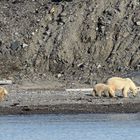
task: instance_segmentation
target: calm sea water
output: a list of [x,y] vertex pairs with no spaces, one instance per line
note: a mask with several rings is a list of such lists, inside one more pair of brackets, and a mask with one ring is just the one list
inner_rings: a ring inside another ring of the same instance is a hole
[[67,115],[34,115],[8,116],[0,116],[0,140],[134,140],[140,140],[140,115],[139,113],[137,114],[89,114]]

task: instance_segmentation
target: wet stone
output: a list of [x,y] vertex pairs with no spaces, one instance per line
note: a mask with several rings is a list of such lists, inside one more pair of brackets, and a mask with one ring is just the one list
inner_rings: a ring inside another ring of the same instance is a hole
[[14,51],[18,51],[16,50],[21,49],[21,45],[19,41],[15,41],[13,43],[12,41],[10,48]]

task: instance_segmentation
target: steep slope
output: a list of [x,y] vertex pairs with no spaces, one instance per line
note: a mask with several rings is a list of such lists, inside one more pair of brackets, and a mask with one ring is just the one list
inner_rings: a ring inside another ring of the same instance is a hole
[[4,0],[0,2],[0,29],[1,33],[0,44],[0,55],[1,77],[10,76],[19,77],[21,78],[35,74],[43,76],[45,74],[46,76],[50,74],[57,75],[63,79],[78,80],[91,84],[95,80],[105,78],[112,75],[124,73],[135,70],[140,70],[140,4],[139,0],[99,0],[69,0],[65,1],[57,0],[50,1],[44,0],[39,1],[35,0],[30,1],[28,0],[23,1],[21,0],[4,1]]

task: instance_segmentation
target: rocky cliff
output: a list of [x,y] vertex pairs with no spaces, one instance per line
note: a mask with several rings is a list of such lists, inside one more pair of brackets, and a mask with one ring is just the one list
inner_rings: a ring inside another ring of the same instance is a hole
[[91,84],[98,79],[107,77],[113,75],[126,73],[130,71],[140,71],[140,0],[71,0],[6,0],[2,0],[0,3],[0,77],[2,78],[13,77],[19,79],[30,77],[30,76],[35,74],[41,77],[46,77],[50,74],[59,78],[66,79],[83,81],[85,83]]

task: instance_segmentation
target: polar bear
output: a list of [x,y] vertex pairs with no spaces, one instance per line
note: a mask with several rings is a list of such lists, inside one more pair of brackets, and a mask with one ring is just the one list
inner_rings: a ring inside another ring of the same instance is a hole
[[97,96],[96,95],[100,97],[104,94],[107,96],[110,95],[108,96],[115,97],[115,92],[109,87],[111,86],[101,83],[99,83],[95,85],[93,89],[93,96]]
[[5,96],[8,94],[8,93],[6,89],[2,87],[0,87],[0,101],[3,101]]
[[107,86],[108,84],[110,88],[115,92],[117,90],[122,90],[123,95],[124,97],[128,97],[128,92],[129,90],[132,91],[134,97],[137,93],[137,88],[134,82],[129,78],[114,77],[110,78],[107,80]]

